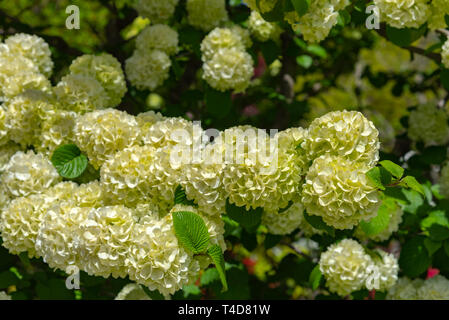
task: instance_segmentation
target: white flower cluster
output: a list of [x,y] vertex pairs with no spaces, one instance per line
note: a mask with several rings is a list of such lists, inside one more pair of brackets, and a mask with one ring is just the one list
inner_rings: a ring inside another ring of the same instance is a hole
[[161,23],[165,22],[170,19],[174,12],[179,0],[137,0],[134,6],[140,16],[150,19],[152,23]]
[[188,20],[189,24],[197,28],[201,29],[205,31],[209,31],[217,27],[222,23],[228,20],[228,15],[226,9],[226,4],[225,0],[187,0],[186,6],[188,14]]
[[242,38],[240,32],[236,32],[237,29],[225,28],[214,28],[204,39],[201,44],[202,57],[203,63],[203,79],[213,88],[220,91],[225,91],[232,90],[236,92],[242,92],[246,90],[254,73],[253,61],[251,56],[245,50],[245,42]]
[[373,0],[379,11],[381,21],[385,21],[389,25],[396,28],[418,28],[428,20],[430,13],[430,7],[427,0]]
[[399,269],[398,262],[393,255],[380,250],[375,250],[372,256],[366,253],[364,248],[357,242],[351,239],[345,239],[332,245],[321,255],[319,263],[320,269],[326,279],[326,283],[330,291],[343,296],[349,295],[351,292],[366,288],[369,290],[376,290],[385,291],[395,285]]
[[248,21],[248,25],[249,29],[254,37],[260,41],[264,42],[270,40],[278,41],[282,30],[277,24],[268,22],[264,20],[260,14],[256,11],[252,11]]
[[392,300],[449,300],[449,280],[441,275],[437,275],[427,280],[417,279],[411,280],[405,277],[399,279],[395,286],[392,287],[388,292],[387,299]]
[[408,134],[409,138],[416,142],[423,142],[426,146],[437,145],[445,145],[449,140],[449,131],[448,118],[446,113],[443,109],[439,109],[434,105],[427,104],[425,105],[419,105],[416,110],[412,111],[409,116],[409,122]]
[[178,52],[178,33],[167,25],[160,24],[148,26],[138,35],[136,41],[136,49],[131,57],[126,60],[125,64],[125,68],[128,79],[133,85],[142,90],[148,89],[153,90],[160,86],[168,78],[171,65],[170,57]]

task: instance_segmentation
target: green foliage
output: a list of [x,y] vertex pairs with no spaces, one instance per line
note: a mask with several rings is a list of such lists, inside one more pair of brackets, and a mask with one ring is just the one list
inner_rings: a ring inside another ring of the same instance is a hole
[[175,229],[175,233],[180,243],[188,250],[196,254],[204,253],[207,249],[209,244],[209,234],[206,226],[203,220],[199,215],[192,212],[182,211],[178,212],[173,212],[173,224]]
[[57,170],[60,175],[64,178],[70,179],[74,179],[80,177],[86,169],[88,165],[88,159],[75,144],[68,144],[59,147],[55,150],[51,158],[51,161]]

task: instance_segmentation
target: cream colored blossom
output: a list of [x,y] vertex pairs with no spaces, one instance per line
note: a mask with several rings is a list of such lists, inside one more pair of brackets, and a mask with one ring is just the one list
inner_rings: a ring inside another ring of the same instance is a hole
[[268,22],[264,20],[260,14],[256,11],[252,11],[248,21],[248,26],[250,30],[252,35],[260,41],[264,41],[273,40],[278,41],[280,35],[282,31],[277,24]]
[[308,154],[310,161],[324,154],[340,156],[352,161],[362,162],[370,167],[375,166],[379,158],[379,147],[380,145],[378,137],[379,133],[372,122],[365,118],[362,113],[355,111],[337,111],[328,113],[321,117],[314,120],[310,125],[308,132],[308,137],[302,146]]
[[325,223],[337,229],[350,229],[363,220],[368,220],[376,215],[380,200],[378,191],[372,183],[365,175],[369,168],[362,163],[352,162],[340,157],[334,157],[327,155],[315,159],[307,174],[302,193],[302,201],[308,213],[314,215],[321,216]]
[[109,103],[109,96],[98,80],[94,77],[83,74],[70,74],[63,77],[53,90],[60,104],[65,110],[74,111],[81,114],[98,109],[105,109]]
[[364,287],[366,278],[368,277],[367,269],[372,263],[370,256],[365,253],[363,247],[356,241],[349,239],[345,239],[328,247],[326,251],[321,254],[319,264],[320,270],[326,280],[326,284],[330,291],[336,293],[341,296],[345,296]]
[[444,110],[438,108],[434,105],[429,105],[419,105],[417,109],[412,111],[409,116],[409,122],[408,135],[413,141],[422,142],[427,146],[432,145],[445,145],[449,140],[449,131],[448,118]]
[[90,275],[101,276],[106,278],[111,275],[115,278],[120,277],[124,278],[127,274],[125,263],[131,243],[132,234],[134,230],[134,215],[132,210],[121,205],[117,206],[108,206],[90,210],[87,215],[86,219],[80,223],[79,227],[80,239],[80,267]]
[[165,118],[161,113],[157,112],[157,113],[151,110],[143,113],[141,113],[136,116],[136,120],[138,124],[140,130],[141,138],[138,138],[144,142],[145,135],[146,136],[148,131],[156,122],[160,121],[165,120]]
[[197,28],[201,29],[205,31],[209,31],[218,26],[223,22],[228,20],[228,15],[226,9],[226,4],[225,0],[188,0],[186,5],[188,16],[188,20],[189,24]]
[[141,286],[135,283],[131,283],[124,286],[117,295],[114,300],[151,300],[151,299],[146,293]]
[[1,146],[0,147],[0,176],[7,167],[8,163],[13,155],[19,151],[23,151],[21,147],[17,144],[11,141],[9,141],[9,142]]
[[142,52],[147,52],[153,50],[159,50],[164,52],[168,55],[173,55],[177,53],[179,49],[178,46],[178,35],[177,31],[164,24],[158,24],[154,25],[148,26],[137,36],[136,43],[136,49]]
[[307,13],[298,20],[296,12],[292,14],[294,18],[287,16],[288,23],[292,24],[298,22],[297,26],[300,30],[305,40],[309,42],[316,43],[325,39],[329,34],[332,28],[337,24],[337,20],[339,15],[338,10],[333,6],[331,2],[326,0],[327,1],[312,1]]
[[301,203],[294,203],[286,210],[282,212],[264,210],[264,213],[262,217],[262,224],[266,226],[269,232],[269,233],[277,235],[286,235],[291,233],[299,227],[303,219],[304,219],[303,214],[304,208]]
[[11,296],[10,296],[3,291],[1,291],[0,294],[0,300],[10,300],[12,299]]
[[401,277],[403,278],[399,278],[395,285],[389,289],[386,298],[388,300],[417,300],[418,298],[417,290],[424,284],[424,280],[419,278],[412,280],[406,277]]
[[423,285],[417,290],[417,295],[419,300],[449,300],[449,280],[444,277],[445,276],[439,275],[433,277],[424,281]]
[[18,152],[12,156],[1,177],[1,181],[5,185],[7,193],[15,197],[27,196],[31,194],[40,193],[46,189],[59,182],[61,178],[51,162],[41,154],[35,154],[31,149],[25,153],[21,151]]
[[229,27],[233,33],[238,35],[241,39],[242,43],[244,44],[245,48],[249,48],[252,47],[253,43],[251,39],[251,35],[249,30],[240,26],[241,25],[233,24]]
[[82,151],[86,152],[91,164],[97,169],[107,160],[113,157],[113,155],[119,151],[131,146],[137,143],[137,139],[139,135],[139,128],[137,122],[134,117],[125,112],[111,109],[101,110],[88,113],[78,118],[74,130],[74,134],[75,142]]
[[374,4],[378,7],[381,21],[385,22],[389,25],[396,28],[418,28],[427,21],[430,14],[430,8],[427,0],[374,0]]
[[5,40],[5,44],[9,47],[11,53],[15,55],[24,57],[31,60],[38,68],[40,73],[47,77],[47,78],[51,76],[52,71],[53,67],[53,63],[51,59],[51,52],[49,47],[47,43],[41,38],[35,35],[31,35],[22,33],[19,33],[9,37]]
[[398,277],[399,267],[398,260],[391,254],[379,249],[375,251],[381,256],[377,257],[372,257],[373,263],[368,267],[367,271],[369,274],[366,280],[365,286],[369,290],[373,290],[386,291],[395,285],[397,281]]
[[154,50],[147,52],[143,52],[136,49],[133,54],[125,63],[125,69],[127,77],[131,84],[142,90],[146,89],[153,90],[163,84],[163,83],[169,76],[169,72],[171,65],[171,61],[169,57],[165,52],[158,50]]
[[263,13],[271,11],[279,0],[260,0],[258,4],[256,0],[244,0],[244,1],[252,10],[256,10],[261,12]]
[[213,59],[214,55],[220,51],[220,49],[237,49],[243,52],[245,48],[243,40],[239,33],[236,32],[229,28],[215,28],[202,40],[201,46],[202,58],[203,62]]
[[158,23],[165,22],[170,19],[174,12],[179,0],[137,0],[134,6],[140,16],[150,19],[152,23]]
[[244,92],[249,85],[254,72],[253,61],[250,55],[246,52],[233,48],[226,48],[220,50],[214,54],[214,56],[203,65],[203,79],[213,88],[220,91],[232,90],[236,92]]
[[39,91],[29,90],[15,97],[7,102],[5,106],[6,110],[6,127],[8,130],[8,138],[24,147],[34,145],[38,145],[41,131],[41,123],[44,116],[54,108],[54,106],[48,96],[42,92]]
[[98,55],[83,55],[74,60],[70,66],[70,70],[71,74],[78,74],[92,77],[96,79],[104,89],[106,91],[107,97],[105,104],[106,107],[114,107],[120,104],[121,100],[127,91],[125,77],[119,61],[113,56],[107,53],[103,53]]

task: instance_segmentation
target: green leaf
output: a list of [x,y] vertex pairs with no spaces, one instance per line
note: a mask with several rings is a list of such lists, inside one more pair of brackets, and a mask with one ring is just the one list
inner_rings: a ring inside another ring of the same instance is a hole
[[222,292],[224,292],[228,290],[228,288],[225,271],[225,263],[224,258],[221,247],[218,245],[212,245],[207,251],[207,252],[212,259],[215,265],[219,275],[221,281],[223,286],[223,288]]
[[276,245],[282,240],[283,236],[279,235],[267,234],[264,241],[264,246],[266,250],[273,248]]
[[306,69],[310,68],[313,62],[313,58],[308,55],[300,55],[302,56],[298,56],[297,59],[296,58],[298,64]]
[[262,11],[260,8],[260,0],[256,0],[256,5],[259,10],[258,11],[265,21],[269,22],[273,22],[282,21],[284,18],[284,10],[285,0],[281,0],[277,1],[275,5],[271,11],[262,13]]
[[164,296],[158,291],[157,290],[151,291],[150,292],[149,288],[143,285],[141,285],[142,288],[147,295],[152,300],[165,300]]
[[325,49],[321,46],[316,44],[310,44],[312,45],[308,45],[306,50],[310,53],[314,54],[315,55],[324,59],[327,58],[327,53]]
[[267,65],[271,65],[282,53],[281,49],[273,40],[269,40],[269,41],[262,42],[260,45],[261,50]]
[[401,181],[400,185],[406,187],[407,187],[419,193],[424,196],[425,196],[425,192],[424,189],[420,183],[412,176],[405,176]]
[[431,259],[424,243],[424,237],[420,236],[416,236],[405,243],[402,249],[400,254],[399,263],[400,267],[405,275],[411,278],[417,277],[426,271],[431,263]]
[[404,172],[404,169],[400,166],[396,164],[389,160],[383,160],[385,161],[380,161],[379,164],[389,172],[393,176],[398,179],[399,179],[403,176]]
[[210,268],[206,270],[205,270],[201,277],[201,278],[200,282],[201,286],[206,286],[220,279],[219,274],[217,268]]
[[88,159],[75,144],[67,144],[57,148],[54,152],[51,158],[52,163],[58,172],[63,178],[72,179],[79,177],[86,170],[88,163]]
[[185,211],[173,212],[173,222],[176,236],[181,244],[187,249],[195,254],[199,254],[205,252],[209,244],[209,235],[208,230],[203,220],[199,215],[192,212]]
[[299,17],[301,17],[307,13],[310,4],[310,0],[291,0],[291,2],[296,12],[298,13]]
[[322,274],[320,270],[319,265],[316,265],[310,274],[309,281],[309,283],[313,290],[316,290],[319,286],[322,278]]
[[386,30],[387,38],[392,42],[397,45],[401,47],[405,47],[411,45],[415,41],[421,37],[427,29],[425,25],[422,26],[418,29],[405,28],[399,29],[387,25]]
[[175,191],[174,202],[175,206],[177,204],[181,204],[193,206],[197,206],[196,205],[193,200],[188,200],[184,190],[183,189],[181,185],[178,185],[178,186]]
[[247,211],[245,207],[237,207],[236,205],[232,204],[227,200],[226,207],[226,212],[229,217],[233,220],[237,222],[249,232],[255,231],[261,222],[261,218],[263,213],[263,208],[252,209]]
[[387,228],[389,224],[391,216],[391,212],[397,210],[394,200],[390,199],[385,199],[382,203],[378,210],[377,216],[376,216],[368,221],[360,221],[360,225],[365,234],[369,236],[374,236],[378,234]]
[[426,248],[429,253],[430,257],[431,256],[442,246],[442,242],[440,241],[432,241],[431,239],[427,238],[424,240],[424,244]]
[[366,173],[366,174],[369,180],[372,181],[375,186],[376,187],[381,190],[385,190],[385,186],[390,184],[391,182],[391,175],[387,170],[382,167],[375,167],[371,169]]
[[434,241],[441,241],[449,239],[449,220],[446,215],[444,211],[440,210],[436,210],[431,212],[428,216],[421,221],[421,227],[424,231],[428,232],[430,238]]
[[331,227],[326,224],[320,216],[313,215],[309,215],[305,210],[304,213],[304,217],[307,222],[313,227],[316,229],[323,230],[325,231],[332,236],[336,235],[335,234],[335,230]]
[[209,86],[206,86],[205,97],[207,111],[213,116],[220,119],[228,115],[231,109],[232,105],[231,92],[229,91],[223,92],[216,90]]

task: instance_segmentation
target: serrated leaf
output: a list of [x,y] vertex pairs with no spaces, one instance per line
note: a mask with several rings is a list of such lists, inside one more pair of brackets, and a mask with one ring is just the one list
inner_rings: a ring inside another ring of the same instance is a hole
[[174,200],[174,204],[181,204],[193,206],[197,206],[196,205],[193,200],[188,200],[184,190],[179,184],[175,191]]
[[403,246],[401,250],[399,261],[400,267],[405,275],[411,278],[417,277],[426,271],[431,263],[431,259],[425,246],[424,241],[425,238],[421,236],[416,236],[406,242]]
[[319,265],[316,265],[310,274],[309,279],[309,283],[313,290],[316,290],[319,286],[322,278],[322,274],[320,270]]
[[391,216],[391,212],[396,210],[396,205],[392,199],[384,200],[378,210],[377,216],[376,216],[368,221],[360,221],[360,225],[365,234],[369,236],[374,236],[378,234],[387,228],[389,224]]
[[320,216],[313,215],[309,215],[305,210],[304,213],[304,217],[307,222],[313,227],[316,229],[323,230],[325,231],[332,236],[336,235],[335,234],[335,230],[331,227],[326,224]]
[[237,207],[236,205],[232,204],[227,200],[226,205],[226,212],[229,217],[233,220],[237,222],[249,232],[255,231],[261,222],[261,218],[263,213],[263,208],[252,209],[247,211],[245,207]]
[[373,183],[375,187],[381,190],[385,190],[385,186],[389,185],[391,182],[391,175],[387,170],[382,167],[375,167],[371,169],[366,173],[366,174],[369,180]]
[[212,259],[218,272],[223,287],[222,292],[224,292],[228,290],[228,288],[225,271],[225,263],[224,258],[221,247],[218,245],[212,245],[207,251],[208,254]]
[[209,235],[208,230],[202,218],[197,214],[192,212],[186,211],[173,212],[173,222],[176,236],[181,244],[188,250],[195,254],[204,253],[209,245]]
[[214,282],[215,281],[220,279],[220,277],[217,269],[215,268],[210,268],[206,270],[205,270],[201,277],[201,278],[200,282],[201,286],[206,286]]
[[421,221],[421,228],[428,233],[430,238],[435,241],[441,241],[449,239],[449,220],[446,215],[444,211],[440,210],[436,210],[431,212],[428,216]]
[[422,186],[413,176],[405,176],[401,181],[400,185],[403,186],[407,187],[421,194],[421,195],[425,196],[424,188]]
[[389,172],[393,176],[398,179],[399,179],[403,176],[404,172],[404,169],[400,166],[396,164],[389,160],[384,160],[379,162],[379,164]]
[[310,4],[310,0],[290,0],[295,10],[298,14],[299,17],[301,17],[307,13]]
[[82,175],[86,169],[88,165],[88,159],[75,144],[67,144],[57,148],[53,153],[51,160],[52,163],[62,178],[74,179]]
[[415,41],[421,37],[426,30],[425,24],[418,29],[406,28],[397,29],[388,25],[386,27],[386,34],[388,39],[395,44],[401,47],[405,47],[411,45]]

